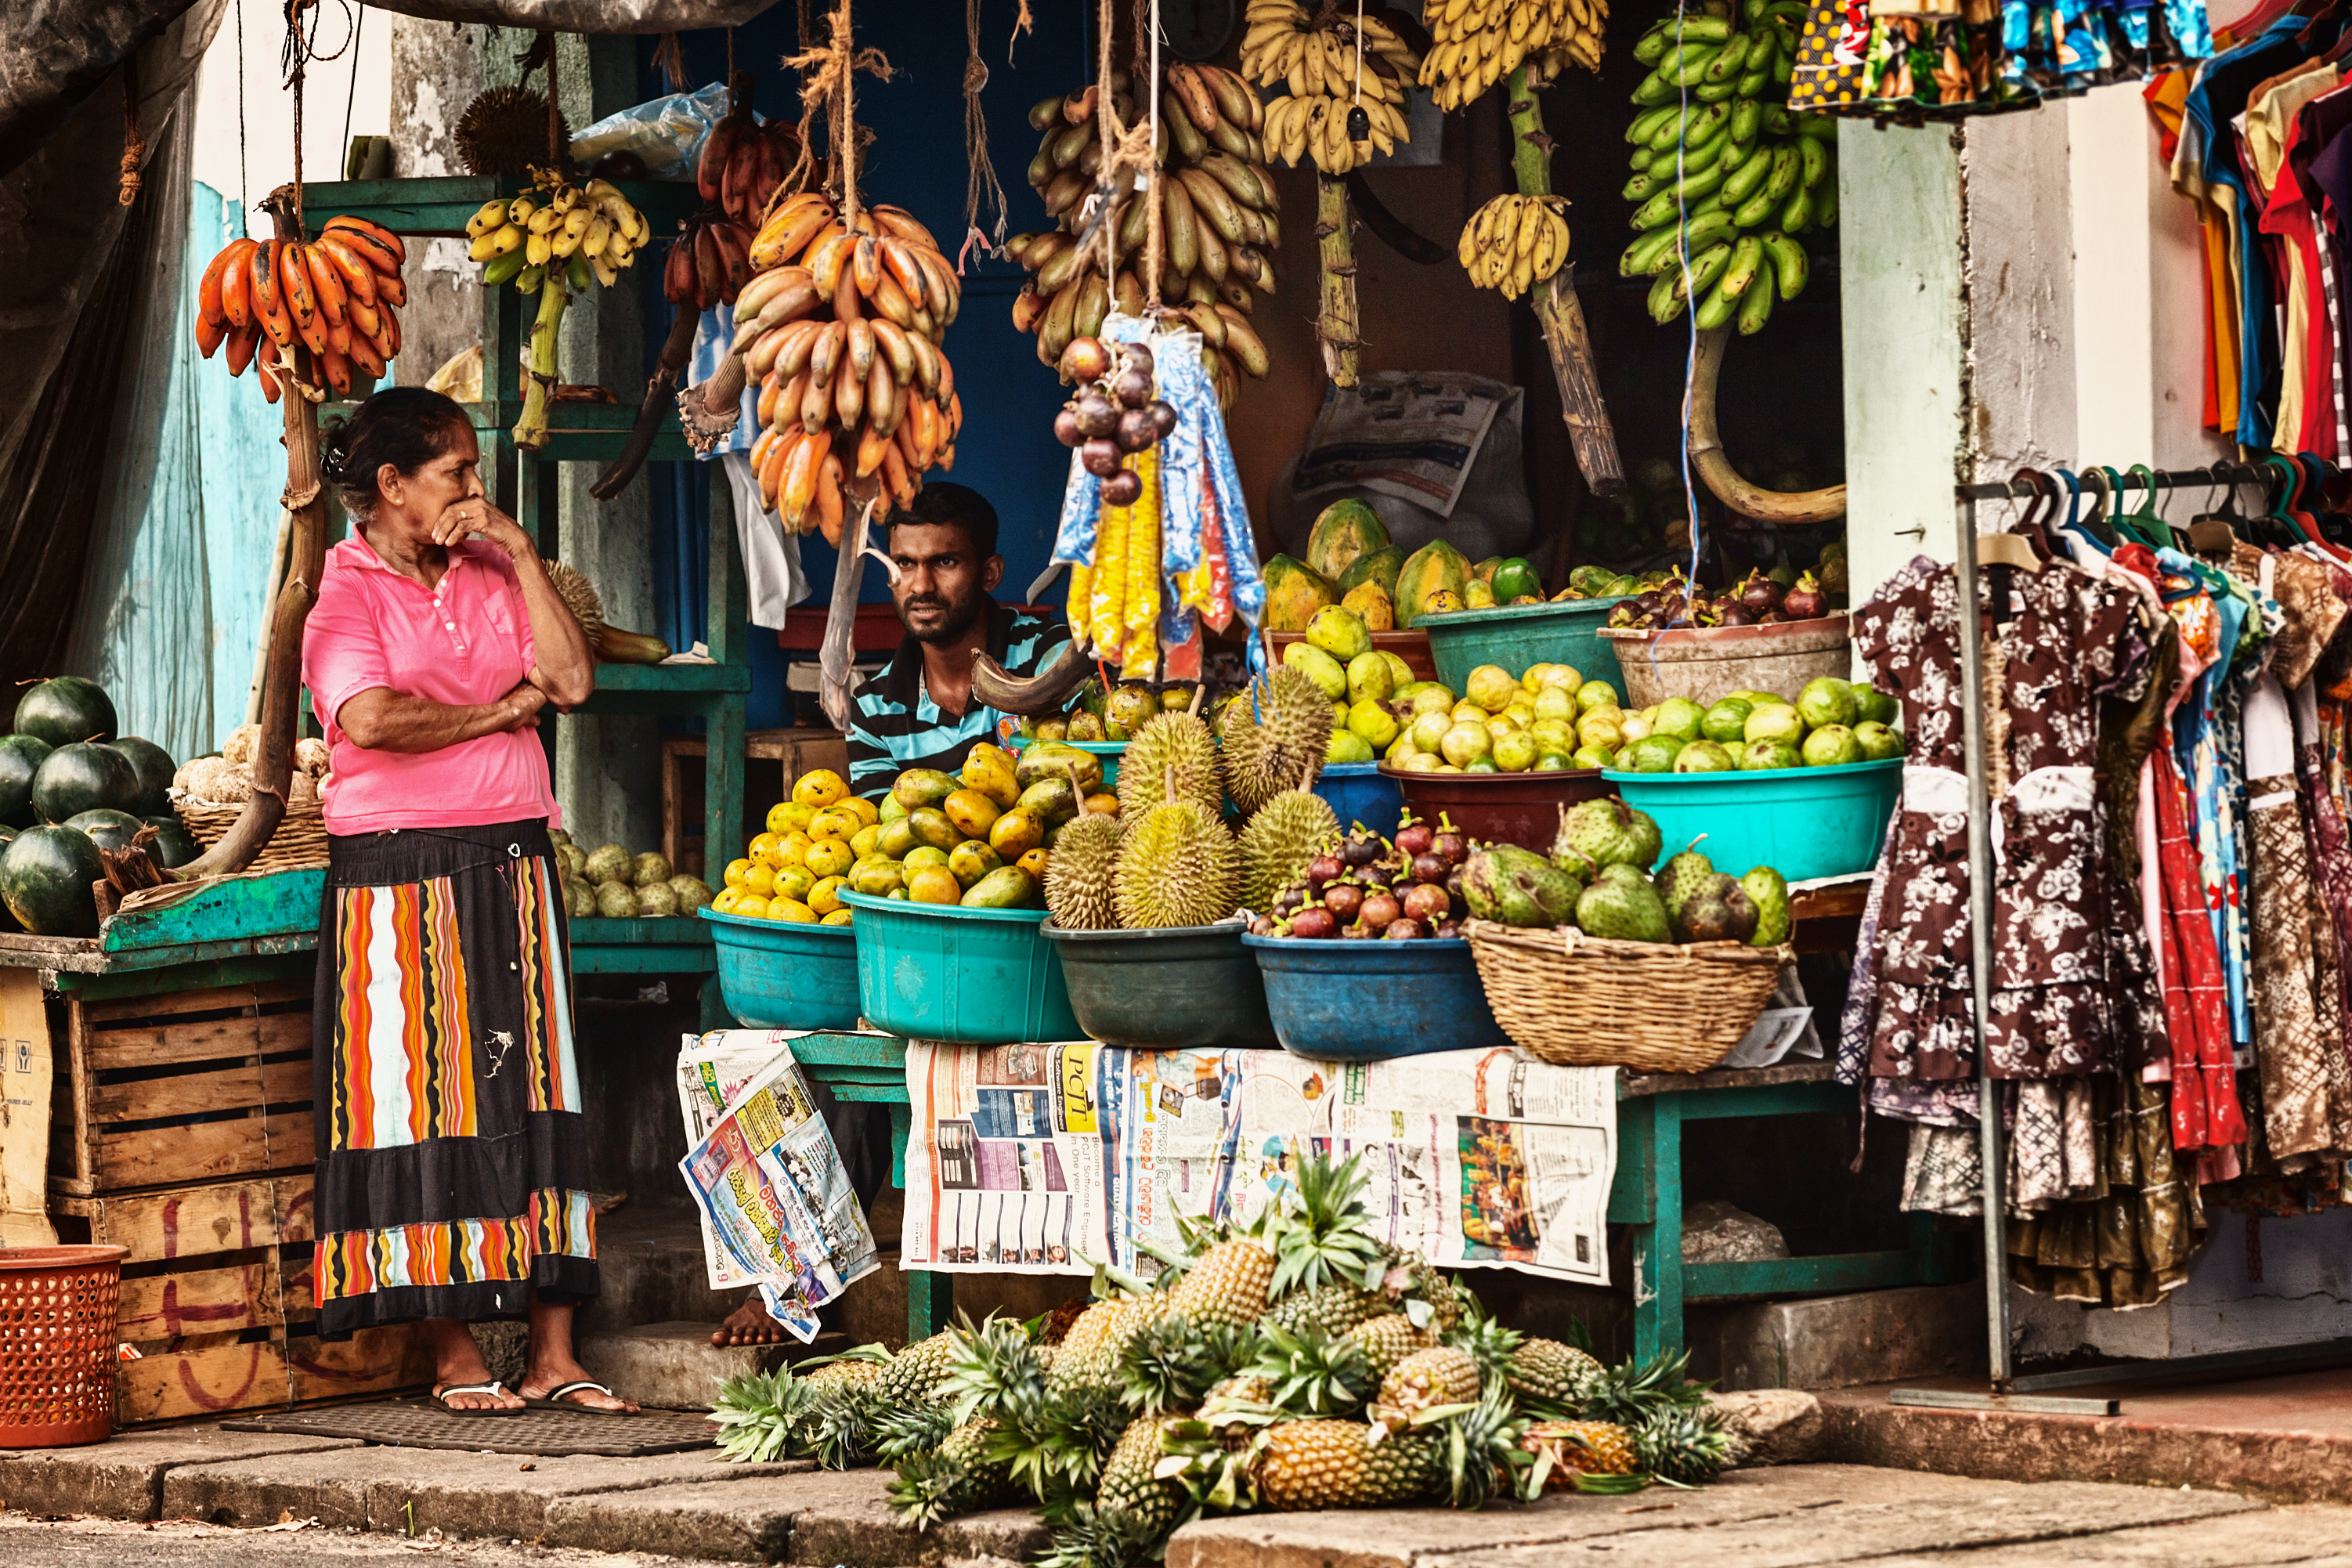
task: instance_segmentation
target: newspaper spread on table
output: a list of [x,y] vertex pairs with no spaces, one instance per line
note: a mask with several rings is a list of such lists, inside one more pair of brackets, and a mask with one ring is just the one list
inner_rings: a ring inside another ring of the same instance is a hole
[[1080,1042],[981,1047],[910,1044],[906,1060],[912,1112],[901,1267],[933,1270],[1088,1274],[1098,1261],[1149,1277],[1158,1267],[1139,1239],[1179,1248],[1174,1215],[1250,1221],[1283,1189],[1305,1149],[1365,1154],[1366,1201],[1384,1238],[1444,1267],[1496,1267],[1601,1286],[1610,1282],[1604,1225],[1616,1155],[1614,1068],[1552,1067],[1507,1049],[1445,1052],[1371,1063],[1319,1062],[1279,1051],[1139,1051]]
[[714,1289],[757,1285],[772,1317],[805,1343],[818,1333],[817,1308],[878,1267],[878,1250],[833,1139],[790,1047],[797,1031],[725,1030],[685,1037],[677,1064],[679,1096],[690,1152],[679,1164],[701,1216],[709,1282]]

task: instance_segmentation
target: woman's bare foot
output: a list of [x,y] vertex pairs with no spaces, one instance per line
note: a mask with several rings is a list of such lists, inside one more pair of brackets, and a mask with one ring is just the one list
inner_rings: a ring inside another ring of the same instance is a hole
[[[458,1320],[440,1319],[427,1321],[434,1342],[436,1366],[433,1386],[435,1398],[443,1399],[443,1391],[457,1386],[490,1384],[492,1377],[467,1324]],[[471,1393],[448,1394],[444,1402],[454,1410],[520,1409],[523,1403],[514,1391],[501,1388],[497,1394]]]
[[787,1332],[768,1312],[759,1293],[755,1289],[734,1312],[730,1313],[711,1334],[711,1344],[720,1347],[782,1343]]

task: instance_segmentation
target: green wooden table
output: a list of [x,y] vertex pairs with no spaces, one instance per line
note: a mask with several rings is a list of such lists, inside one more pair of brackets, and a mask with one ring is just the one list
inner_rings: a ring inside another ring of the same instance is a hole
[[[1684,1350],[1684,1303],[1689,1296],[1769,1297],[1831,1293],[1965,1279],[1969,1267],[1958,1237],[1937,1237],[1927,1216],[1916,1216],[1908,1248],[1746,1263],[1685,1264],[1681,1256],[1683,1205],[1681,1165],[1684,1123],[1834,1112],[1855,1105],[1854,1089],[1833,1082],[1828,1062],[1752,1070],[1683,1075],[1619,1075],[1618,1155],[1607,1218],[1632,1228],[1636,1359]],[[891,1112],[892,1183],[903,1189],[911,1111],[903,1072],[906,1041],[881,1034],[816,1033],[793,1039],[793,1053],[812,1080],[825,1085],[839,1100],[887,1105]],[[938,1331],[952,1315],[952,1274],[911,1270],[908,1279],[908,1342]]]

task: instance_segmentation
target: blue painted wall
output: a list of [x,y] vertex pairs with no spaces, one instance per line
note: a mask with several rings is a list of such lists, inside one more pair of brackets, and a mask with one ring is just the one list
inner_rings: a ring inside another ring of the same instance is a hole
[[[952,478],[988,495],[999,512],[1006,569],[1003,597],[1019,597],[1045,565],[1068,458],[1049,428],[1064,395],[1056,375],[1037,361],[1032,338],[1013,330],[1009,306],[1025,274],[1009,260],[978,260],[965,266],[962,310],[946,338],[966,416]],[[875,0],[857,10],[861,41],[882,48],[894,68],[892,81],[857,80],[856,118],[876,133],[866,155],[861,195],[907,208],[952,250],[963,230],[967,176],[961,88],[967,51],[961,7],[941,0]],[[1006,51],[1016,0],[981,0],[982,54],[991,77],[983,94],[992,165],[1006,194],[1012,233],[1044,227],[1044,205],[1024,177],[1037,141],[1025,118],[1031,103],[1091,79],[1087,8],[1073,0],[1030,0],[1037,28]],[[657,552],[656,583],[666,616],[660,634],[678,647],[692,641],[706,620],[708,486],[703,473],[673,464],[655,472],[656,532],[673,542]],[[798,48],[792,7],[778,5],[733,35],[737,65],[759,71],[754,104],[762,115],[798,118],[797,78],[775,63]],[[772,633],[754,627],[749,637],[755,683],[747,719],[753,729],[790,723],[783,689],[785,661]],[[695,86],[725,77],[726,35],[713,30],[682,35],[688,77]],[[802,555],[820,605],[835,576],[836,554],[818,535],[801,540]],[[646,268],[648,363],[669,319],[656,268]],[[641,52],[641,97],[651,100],[667,89],[652,63],[650,39]],[[882,568],[869,562],[861,595],[867,603],[888,599]]]

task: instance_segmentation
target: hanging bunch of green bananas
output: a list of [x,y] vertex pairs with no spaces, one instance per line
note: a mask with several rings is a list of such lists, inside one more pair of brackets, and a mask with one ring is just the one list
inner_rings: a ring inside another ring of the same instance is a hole
[[1807,255],[1797,236],[1830,226],[1835,218],[1834,119],[1789,114],[1786,100],[1805,7],[1801,0],[1742,0],[1743,23],[1735,25],[1727,6],[1663,17],[1645,33],[1633,53],[1652,69],[1632,96],[1638,111],[1625,134],[1634,149],[1625,198],[1639,203],[1631,223],[1638,237],[1621,257],[1620,276],[1654,278],[1647,306],[1654,321],[1669,322],[1696,301],[1696,324],[1704,331],[1735,323],[1743,335],[1761,330],[1776,300],[1793,300],[1807,281]]
[[649,223],[615,186],[598,178],[576,187],[561,171],[531,167],[533,188],[522,195],[485,204],[467,223],[470,258],[484,263],[483,282],[492,288],[510,283],[520,293],[541,297],[529,336],[523,405],[512,436],[519,448],[536,450],[548,441],[548,406],[557,381],[557,350],[561,321],[569,300],[596,285],[612,286],[651,235]]
[[583,276],[574,291],[586,288],[589,277],[607,287],[617,281],[619,270],[633,264],[635,251],[652,237],[647,221],[616,187],[598,178],[577,187],[550,172],[534,169],[535,189],[512,198],[489,201],[467,222],[470,260],[485,263],[483,282],[495,287],[511,282],[524,294],[535,293],[552,264],[562,262]]

